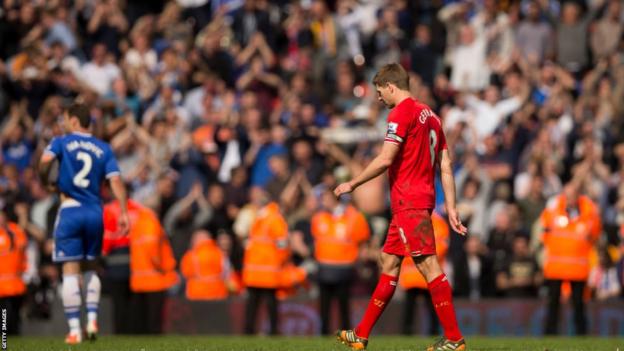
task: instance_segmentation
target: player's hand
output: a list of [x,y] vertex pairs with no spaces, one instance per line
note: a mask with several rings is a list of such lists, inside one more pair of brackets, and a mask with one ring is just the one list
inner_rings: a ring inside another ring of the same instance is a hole
[[121,213],[118,219],[118,235],[121,236],[125,236],[128,234],[129,230],[129,218],[127,213]]
[[448,211],[449,221],[452,229],[459,234],[463,236],[467,234],[467,229],[461,222],[461,218],[460,220],[459,215],[456,209],[448,209]]
[[341,195],[351,193],[354,189],[354,187],[348,182],[338,185],[334,190],[334,195],[339,198]]

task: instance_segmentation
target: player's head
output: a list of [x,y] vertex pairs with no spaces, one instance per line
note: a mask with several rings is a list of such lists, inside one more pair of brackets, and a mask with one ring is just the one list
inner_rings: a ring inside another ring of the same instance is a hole
[[398,100],[404,97],[405,93],[409,93],[409,76],[405,69],[398,63],[392,63],[384,66],[377,72],[373,79],[373,83],[377,92],[379,101],[385,104],[389,108],[393,108],[399,101]]
[[85,104],[79,103],[73,103],[65,110],[64,117],[64,121],[65,129],[70,132],[79,131],[85,131],[89,129],[90,123],[91,121],[89,108]]

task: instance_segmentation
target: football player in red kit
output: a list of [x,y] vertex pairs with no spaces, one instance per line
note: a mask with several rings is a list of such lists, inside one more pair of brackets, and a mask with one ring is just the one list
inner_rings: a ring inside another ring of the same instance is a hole
[[379,100],[392,110],[388,118],[388,128],[381,152],[361,173],[350,181],[339,185],[334,192],[336,196],[352,192],[359,186],[389,170],[392,218],[387,238],[380,257],[381,276],[360,324],[354,330],[341,330],[336,334],[339,340],[353,349],[362,350],[366,348],[371,330],[393,295],[396,287],[402,261],[405,256],[411,256],[428,283],[428,287],[436,311],[444,331],[444,336],[427,351],[466,350],[466,345],[457,324],[450,285],[437,260],[431,214],[435,204],[434,180],[436,168],[440,167],[441,177],[451,229],[464,236],[468,229],[460,222],[455,203],[455,186],[451,160],[440,120],[429,107],[413,98],[409,91],[409,75],[399,64],[394,63],[383,66],[373,79]]

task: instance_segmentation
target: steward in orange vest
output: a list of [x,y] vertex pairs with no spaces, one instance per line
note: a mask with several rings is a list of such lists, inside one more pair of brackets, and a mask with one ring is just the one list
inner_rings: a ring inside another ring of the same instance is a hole
[[259,210],[251,228],[245,247],[243,262],[243,282],[247,289],[248,295],[246,310],[245,334],[250,334],[254,333],[259,303],[263,298],[267,298],[270,323],[270,333],[273,335],[277,334],[278,318],[278,305],[276,293],[282,285],[282,271],[286,265],[290,254],[288,242],[288,226],[280,211],[279,205],[274,202],[270,202]]
[[330,327],[331,304],[334,297],[338,300],[342,329],[350,329],[350,290],[355,272],[354,267],[360,252],[360,246],[370,238],[370,230],[364,215],[351,205],[341,204],[328,187],[322,194],[321,201],[323,209],[311,217],[311,232],[314,239],[314,256],[319,264],[318,277],[320,293],[321,334],[329,335]]
[[[399,279],[399,283],[402,288],[406,290],[405,303],[403,310],[403,321],[402,326],[404,335],[411,335],[413,331],[413,322],[414,316],[419,314],[414,309],[416,306],[416,300],[419,295],[422,296],[429,313],[429,335],[438,335],[439,323],[437,315],[430,298],[427,283],[424,277],[418,270],[411,257],[406,257],[402,263]],[[440,263],[441,267],[444,267],[445,258],[449,247],[449,227],[445,219],[437,212],[433,212],[431,217],[434,233],[436,248],[436,254]]]
[[5,213],[0,211],[0,307],[2,311],[6,311],[6,332],[11,335],[19,334],[20,330],[20,309],[23,297],[26,291],[26,286],[22,278],[27,266],[26,255],[26,249],[28,242],[27,236],[18,224],[12,222],[8,222],[6,218]]
[[[140,333],[156,334],[162,332],[162,310],[165,298],[165,291],[178,282],[178,277],[175,270],[176,264],[169,241],[155,213],[151,210],[129,199],[128,206],[130,221],[129,237],[130,241],[130,288],[135,294],[133,300],[133,314],[141,321],[134,325],[138,328],[135,332]],[[116,211],[110,211],[108,215],[115,216]]]
[[[121,211],[118,201],[107,203],[103,208],[103,216],[104,232],[102,250],[102,254],[105,264],[105,283],[108,287],[112,299],[113,307],[113,334],[134,334],[135,323],[132,320],[133,316],[132,311],[131,304],[133,300],[133,293],[130,289],[130,240],[129,235],[119,235],[118,230],[118,219]],[[137,202],[131,201],[127,201],[128,214],[130,221],[130,225],[135,222],[138,214]]]
[[232,271],[229,259],[226,255],[211,237],[210,233],[205,230],[200,230],[194,233],[191,243],[191,248],[183,257],[181,263],[181,272],[186,280],[186,297],[190,300],[222,300],[227,298],[230,292],[237,291],[237,282],[234,271]]
[[540,219],[544,230],[542,238],[544,249],[544,277],[549,290],[548,299],[549,297],[545,330],[545,334],[550,335],[557,334],[560,298],[562,282],[569,281],[572,287],[572,296],[574,311],[575,330],[578,335],[586,335],[587,325],[583,296],[590,270],[590,254],[601,233],[602,227],[599,211],[597,207],[588,197],[579,195],[578,185],[571,182],[564,187],[563,194],[557,196],[550,200]]

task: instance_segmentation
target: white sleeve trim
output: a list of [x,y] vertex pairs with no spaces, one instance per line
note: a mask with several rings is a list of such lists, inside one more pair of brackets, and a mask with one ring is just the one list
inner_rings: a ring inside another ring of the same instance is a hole
[[106,176],[107,179],[112,178],[112,177],[120,175],[120,172],[118,171],[112,171],[114,172],[107,173]]

